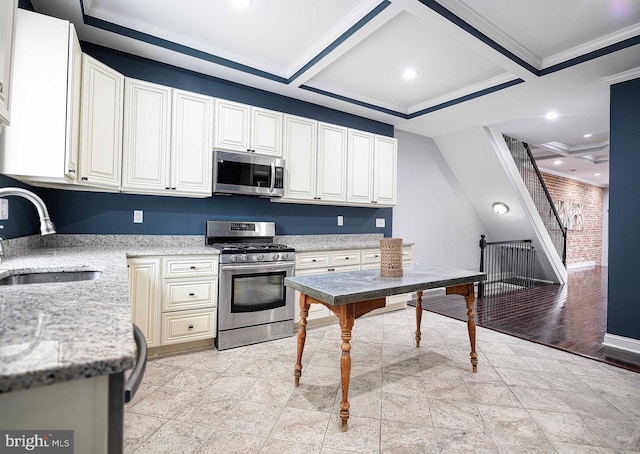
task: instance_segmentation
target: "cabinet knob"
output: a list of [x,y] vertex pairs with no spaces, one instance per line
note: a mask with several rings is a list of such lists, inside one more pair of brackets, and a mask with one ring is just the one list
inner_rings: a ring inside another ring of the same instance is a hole
[[312,259],[312,262],[316,262],[317,260],[316,259]]
[[196,266],[190,266],[190,269],[195,270],[196,268]]
[[74,169],[68,169],[68,172],[71,173],[76,173],[76,170]]
[[188,329],[193,329],[194,327],[194,325],[190,324],[189,326],[188,324]]
[[3,92],[3,85],[0,81],[0,94],[4,93]]
[[81,177],[81,180],[86,181],[88,181],[88,177]]
[[326,270],[330,272],[335,271],[335,268],[329,268]]
[[195,296],[195,293],[189,293],[190,298],[191,297]]

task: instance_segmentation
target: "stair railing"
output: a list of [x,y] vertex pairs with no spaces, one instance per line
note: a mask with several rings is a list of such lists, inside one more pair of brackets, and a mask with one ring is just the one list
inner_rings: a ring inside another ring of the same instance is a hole
[[567,239],[567,230],[562,221],[559,215],[533,156],[527,143],[521,141],[507,136],[503,135],[506,143],[513,157],[515,163],[538,211],[557,252],[562,259],[563,264],[566,266]]
[[500,295],[534,287],[535,275],[535,256],[536,252],[531,240],[522,240],[491,242],[487,242],[483,233],[479,245],[481,249],[480,260],[480,271],[487,273],[487,280],[478,284],[478,298]]

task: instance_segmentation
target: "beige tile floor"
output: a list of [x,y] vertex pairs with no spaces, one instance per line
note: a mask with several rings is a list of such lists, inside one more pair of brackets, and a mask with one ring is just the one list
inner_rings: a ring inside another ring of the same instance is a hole
[[353,333],[349,431],[340,431],[339,404],[340,400],[339,365],[341,339],[337,324],[309,329],[303,360],[303,373],[299,388],[292,384],[297,342],[295,337],[220,352],[212,349],[150,360],[142,383],[133,402],[127,405],[125,417],[125,453],[273,453],[277,454],[306,453],[336,454],[343,453],[617,453],[640,452],[640,374],[478,327],[479,366],[476,375],[471,372],[466,324],[428,312],[423,313],[421,348],[415,349],[413,336],[415,311],[410,309],[357,319]]

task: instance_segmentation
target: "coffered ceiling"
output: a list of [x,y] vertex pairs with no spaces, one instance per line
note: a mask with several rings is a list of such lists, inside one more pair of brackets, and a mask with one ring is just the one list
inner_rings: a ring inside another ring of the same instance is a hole
[[[71,20],[76,26],[79,39],[228,80],[390,123],[398,128],[432,137],[482,124],[531,143],[541,168],[605,186],[608,182],[609,83],[640,77],[640,2],[636,0],[390,0],[253,0],[249,9],[237,9],[230,0],[31,0],[36,11]],[[417,71],[416,77],[406,81],[401,75],[407,68]],[[554,110],[559,118],[549,121],[544,116]]]

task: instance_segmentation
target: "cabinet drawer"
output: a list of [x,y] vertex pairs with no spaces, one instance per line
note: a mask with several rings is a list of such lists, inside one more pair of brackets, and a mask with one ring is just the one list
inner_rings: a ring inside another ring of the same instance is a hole
[[205,274],[218,274],[218,256],[204,256],[172,257],[164,259],[164,277],[187,276]]
[[331,260],[330,264],[333,265],[338,266],[356,264],[360,264],[360,252],[357,250],[353,250],[351,251],[337,251],[331,253]]
[[164,279],[164,292],[162,306],[162,311],[171,311],[187,309],[193,309],[205,307],[212,307],[216,305],[217,295],[217,280],[210,279],[191,279],[187,280],[181,279]]
[[214,337],[216,320],[216,308],[208,310],[182,311],[181,312],[167,313],[162,314],[162,334],[161,345],[166,345]]
[[314,268],[323,267],[329,265],[329,253],[318,253],[312,252],[314,253],[300,253],[296,254],[296,269],[307,268]]
[[368,263],[380,263],[381,257],[380,249],[376,248],[374,249],[363,249],[362,252],[362,259],[361,259],[363,264]]

